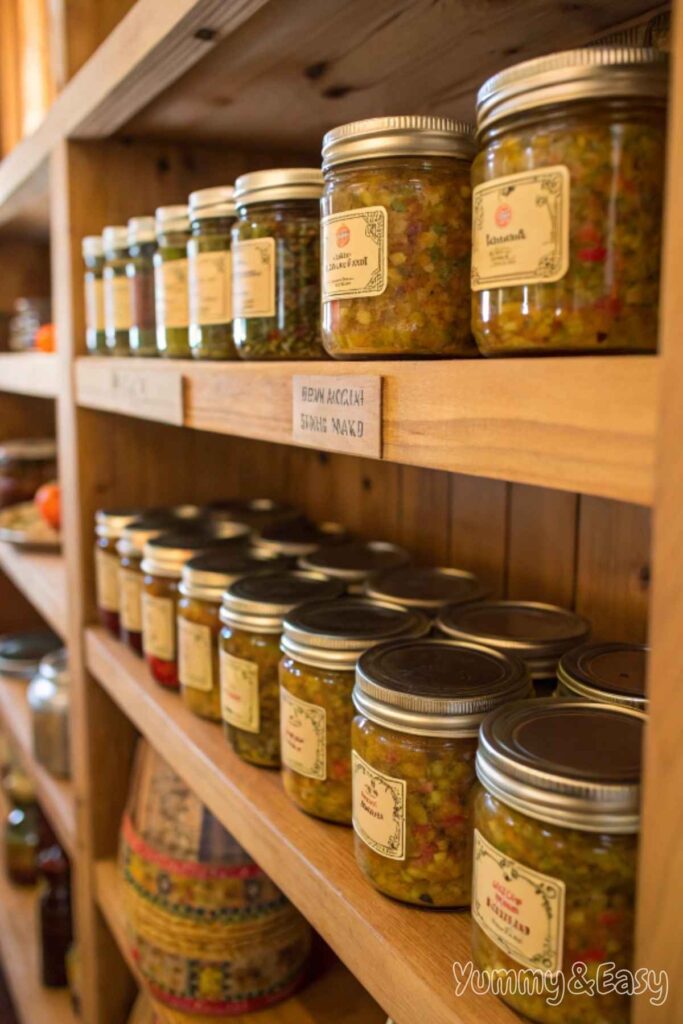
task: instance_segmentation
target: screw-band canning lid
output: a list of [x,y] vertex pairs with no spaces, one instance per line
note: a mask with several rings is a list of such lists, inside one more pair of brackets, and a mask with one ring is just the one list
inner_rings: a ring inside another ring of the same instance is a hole
[[186,232],[190,229],[189,206],[182,204],[158,207],[155,211],[155,223],[157,236],[173,232]]
[[141,567],[143,573],[175,579],[180,579],[182,567],[192,557],[205,552],[240,546],[244,543],[245,533],[242,524],[219,523],[210,528],[189,529],[184,532],[162,533],[145,542]]
[[285,616],[298,605],[314,600],[324,600],[340,597],[344,591],[344,585],[319,573],[298,570],[290,570],[243,577],[232,584],[224,594],[220,617],[223,624],[254,632],[281,632]]
[[191,221],[235,216],[236,210],[233,186],[217,186],[194,191],[189,196],[189,208]]
[[125,528],[135,522],[143,513],[143,509],[122,507],[97,510],[95,514],[95,532],[98,537],[117,540],[121,537]]
[[277,553],[298,557],[307,555],[319,548],[328,544],[345,542],[349,536],[347,529],[339,523],[327,522],[316,524],[303,517],[280,520],[264,528],[254,542],[258,547]]
[[630,707],[643,711],[647,711],[646,681],[648,646],[643,644],[593,642],[574,648],[563,655],[558,667],[559,692],[564,695]]
[[235,183],[234,199],[237,207],[258,203],[292,200],[319,200],[323,190],[323,180],[322,171],[318,168],[280,168],[251,172],[238,177]]
[[103,247],[105,255],[113,254],[119,251],[126,250],[128,246],[128,230],[127,226],[121,225],[109,225],[104,228],[102,234]]
[[151,243],[156,241],[156,222],[154,216],[141,216],[129,218],[127,227],[128,233],[128,243],[129,247],[146,243]]
[[473,126],[468,123],[441,116],[407,115],[371,118],[345,124],[328,131],[322,140],[323,171],[337,165],[370,158],[405,156],[426,156],[458,158],[471,161],[476,151]]
[[475,575],[467,571],[449,567],[414,566],[410,565],[377,575],[366,583],[366,595],[372,598],[389,601],[404,606],[435,612],[445,604],[467,603],[487,597],[489,592],[483,587]]
[[286,562],[281,558],[236,543],[224,550],[210,551],[194,556],[183,565],[179,590],[183,596],[207,601],[219,605],[226,589],[242,577],[256,573],[266,573],[273,569],[281,568]]
[[406,565],[410,560],[410,554],[404,549],[392,543],[381,541],[353,541],[347,543],[321,547],[300,559],[300,567],[351,583],[361,583],[376,573]]

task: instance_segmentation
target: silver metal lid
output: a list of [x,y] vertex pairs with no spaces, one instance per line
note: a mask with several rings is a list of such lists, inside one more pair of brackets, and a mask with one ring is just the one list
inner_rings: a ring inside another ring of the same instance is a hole
[[258,575],[245,576],[232,584],[224,594],[220,617],[222,622],[248,631],[281,633],[284,617],[294,608],[303,603],[340,597],[344,592],[344,586],[340,581],[332,580],[319,573],[296,570],[269,572]]
[[166,532],[175,532],[184,526],[198,522],[200,518],[200,511],[198,506],[192,506],[188,505],[156,510],[149,510],[125,526],[117,543],[117,551],[122,555],[129,555],[141,557],[146,543],[154,537]]
[[323,180],[322,171],[318,168],[284,168],[251,172],[237,178],[234,189],[234,197],[237,206],[284,200],[313,200],[320,199],[323,189]]
[[27,438],[5,441],[0,444],[0,463],[19,461],[53,461],[57,455],[57,448],[55,440],[51,438]]
[[382,541],[354,541],[352,542],[322,547],[299,559],[300,568],[320,572],[327,576],[340,579],[348,583],[363,583],[371,576],[381,571],[406,565],[410,560],[410,553],[397,545]]
[[106,254],[114,253],[118,251],[127,249],[128,245],[128,230],[126,226],[120,225],[111,225],[104,228],[102,234],[103,249]]
[[290,520],[294,518],[303,519],[302,513],[289,505],[271,498],[232,499],[214,502],[207,506],[209,513],[219,512],[228,518],[232,517],[239,521],[247,523],[259,533],[265,528],[282,520]]
[[95,514],[95,533],[99,537],[119,540],[125,528],[137,520],[143,513],[143,509],[122,507],[97,510]]
[[0,675],[27,679],[32,677],[38,670],[41,661],[46,655],[62,648],[62,640],[50,630],[41,629],[8,634],[0,637]]
[[299,517],[275,522],[264,528],[259,537],[255,538],[255,544],[259,547],[277,554],[284,554],[296,557],[308,555],[320,547],[334,543],[343,543],[349,539],[347,528],[338,523],[326,522],[316,524],[303,517]]
[[68,658],[67,650],[62,647],[46,655],[41,659],[39,667],[39,674],[44,678],[51,680],[56,686],[65,687],[69,685]]
[[379,724],[400,731],[419,735],[460,736],[476,736],[483,717],[502,703],[530,696],[532,688],[527,670],[521,660],[482,645],[437,639],[410,639],[379,644],[363,653],[357,663],[353,700],[358,711]]
[[506,69],[489,78],[477,93],[477,118],[479,131],[512,114],[554,104],[587,99],[637,97],[665,100],[667,95],[668,63],[665,56],[654,49],[633,47],[593,47],[555,53],[523,62]]
[[178,532],[163,533],[149,539],[144,546],[141,567],[143,573],[180,580],[182,567],[192,557],[201,553],[228,548],[243,544],[244,534],[242,524],[218,523],[209,528],[203,524],[193,529],[189,526]]
[[192,192],[189,196],[189,202],[190,220],[196,220],[235,216],[236,210],[233,186],[217,186]]
[[427,567],[410,565],[380,574],[367,582],[366,589],[367,596],[396,603],[404,607],[420,609],[435,613],[446,604],[467,603],[487,597],[489,593],[480,583],[475,575],[467,571],[448,567]]
[[647,710],[646,684],[647,662],[649,650],[648,645],[627,643],[606,643],[594,642],[574,648],[562,656],[558,669],[559,690],[562,694],[630,707],[643,711]]
[[273,568],[282,568],[288,561],[239,544],[224,550],[212,551],[193,557],[183,565],[179,591],[185,596],[220,604],[224,591],[237,580],[248,574],[268,571]]
[[441,116],[408,115],[379,117],[348,123],[328,131],[324,137],[322,146],[323,170],[335,165],[369,158],[407,156],[427,156],[457,158],[470,161],[474,157],[476,150],[474,127],[468,123]]
[[182,232],[189,231],[190,227],[189,210],[189,206],[180,204],[158,207],[155,211],[155,225],[157,235],[172,232]]
[[646,716],[637,711],[598,703],[551,698],[520,701],[505,705],[490,713],[482,723],[476,762],[477,775],[487,790],[512,808],[543,822],[592,832],[633,833],[638,832],[642,741]]
[[101,235],[90,235],[82,238],[82,255],[86,258],[98,258],[103,256],[104,252],[103,240]]
[[156,242],[156,222],[154,216],[140,216],[128,219],[128,243],[129,247],[135,245],[153,242]]

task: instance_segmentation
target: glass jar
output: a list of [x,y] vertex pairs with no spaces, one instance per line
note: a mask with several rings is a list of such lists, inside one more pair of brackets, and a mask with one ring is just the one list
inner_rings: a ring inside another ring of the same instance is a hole
[[154,255],[155,307],[157,350],[161,355],[171,358],[188,358],[191,354],[189,343],[189,312],[187,243],[190,236],[189,209],[184,205],[158,207],[155,212],[158,249]]
[[245,761],[264,767],[280,767],[280,730],[278,669],[280,658],[280,644],[284,616],[299,604],[312,600],[336,598],[343,593],[343,586],[316,573],[296,571],[282,571],[254,576],[247,576],[235,582],[224,594],[220,616],[223,627],[219,639],[221,708],[225,732],[233,750]]
[[40,812],[31,780],[22,771],[15,767],[6,778],[6,789],[13,805],[6,817],[4,832],[5,858],[5,868],[8,879],[15,885],[26,886],[34,885],[37,879],[37,859],[43,836],[43,831]]
[[358,541],[319,548],[298,560],[301,568],[321,573],[327,577],[337,579],[344,583],[349,593],[363,594],[364,586],[371,577],[381,571],[406,565],[410,560],[409,553],[395,544],[381,541]]
[[189,338],[192,355],[200,359],[237,359],[237,354],[232,335],[232,288],[231,229],[236,217],[233,186],[223,186],[196,191],[189,195],[189,205],[192,236],[187,243],[189,302]]
[[96,355],[106,355],[108,351],[106,346],[105,329],[103,279],[104,253],[102,236],[87,236],[82,239],[82,254],[85,266],[84,281],[84,302],[86,333],[86,346],[89,353]]
[[[645,716],[636,711],[589,702],[550,699],[515,702],[492,712],[482,724],[476,762],[477,775],[482,785],[475,799],[474,865],[472,888],[472,951],[475,964],[483,972],[535,972],[539,988],[508,986],[502,998],[525,1017],[542,1024],[629,1024],[629,997],[613,991],[591,995],[587,986],[567,984],[574,978],[593,982],[606,964],[613,975],[632,968],[641,748]],[[549,989],[542,988],[543,974],[557,979]],[[564,998],[551,1000],[563,981]]]
[[284,618],[281,648],[283,655],[279,668],[280,691],[281,749],[284,790],[300,808],[315,817],[351,825],[351,725],[354,713],[352,699],[356,661],[363,651],[385,640],[424,635],[429,627],[427,619],[419,613],[358,597],[345,597],[335,600],[315,601],[299,606]]
[[469,323],[471,208],[470,167],[475,151],[473,127],[447,118],[428,116],[394,116],[363,120],[332,129],[323,140],[324,193],[322,203],[322,334],[326,351],[336,358],[472,356],[477,354]]
[[38,868],[42,881],[39,902],[39,928],[41,963],[41,983],[49,988],[60,988],[68,985],[67,966],[67,956],[73,941],[73,932],[71,902],[70,869],[68,859],[60,847],[55,844],[40,853],[38,860]]
[[260,535],[254,538],[255,545],[268,552],[297,558],[308,555],[322,546],[337,543],[343,543],[349,539],[349,534],[345,527],[340,524],[332,522],[314,523],[304,517],[299,517],[276,522],[262,529]]
[[130,283],[131,305],[131,325],[129,335],[131,353],[135,356],[154,357],[158,355],[156,340],[155,288],[154,271],[154,255],[157,249],[155,218],[150,216],[132,217],[128,222],[128,248],[129,256],[126,267],[128,279]]
[[422,611],[430,616],[436,616],[443,605],[467,603],[485,598],[489,594],[474,574],[456,568],[428,567],[410,565],[379,574],[366,582],[365,594],[374,599],[387,601]]
[[56,444],[53,439],[27,438],[0,442],[0,508],[4,508],[18,503],[32,501],[37,491],[42,485],[55,479],[57,475],[57,455]]
[[35,760],[54,775],[61,778],[70,778],[69,676],[66,650],[62,649],[44,657],[40,664],[39,672],[28,687],[27,698],[32,715],[33,753]]
[[487,81],[478,94],[479,153],[473,167],[472,327],[480,349],[485,355],[655,351],[657,342],[667,79],[667,60],[655,51],[628,47],[599,47],[554,54],[507,69]]
[[94,553],[97,608],[102,625],[113,635],[118,637],[120,624],[119,617],[120,606],[119,583],[119,563],[117,551],[117,542],[121,537],[124,529],[141,514],[141,510],[133,508],[99,509],[95,515],[95,531],[96,537]]
[[263,530],[282,521],[290,521],[296,518],[302,518],[301,513],[290,505],[270,498],[251,498],[249,499],[233,499],[215,502],[208,506],[209,512],[217,511],[228,517],[232,516],[238,521],[246,523],[251,527],[255,534],[260,535]]
[[472,795],[476,777],[474,764],[479,726],[486,713],[501,704],[531,695],[531,681],[522,661],[482,646],[438,639],[393,641],[373,647],[358,659],[353,699],[357,713],[352,727],[352,767],[353,821],[356,859],[364,875],[381,893],[418,906],[455,907],[469,905],[472,869]]
[[318,168],[295,168],[253,172],[239,177],[235,183],[235,199],[239,218],[232,229],[233,283],[233,338],[241,358],[252,360],[304,360],[325,358],[320,338],[320,200],[322,190],[322,174]]
[[593,642],[572,649],[564,654],[559,662],[557,695],[620,705],[647,712],[647,697],[646,693],[648,646],[643,644]]
[[105,329],[105,344],[110,355],[125,356],[130,354],[130,341],[129,334],[132,321],[131,289],[126,269],[128,258],[128,231],[126,226],[106,226],[102,235],[105,258],[103,269],[103,290]]
[[457,640],[480,643],[500,651],[517,655],[525,662],[532,678],[537,697],[550,696],[555,692],[558,662],[563,653],[586,641],[591,627],[586,619],[562,607],[538,602],[510,600],[491,600],[468,605],[449,605],[442,608],[436,620],[437,629],[447,636]]
[[8,634],[0,638],[0,676],[20,680],[30,681],[37,673],[40,667],[41,660],[47,655],[61,649],[62,643],[61,639],[49,629],[42,629]]

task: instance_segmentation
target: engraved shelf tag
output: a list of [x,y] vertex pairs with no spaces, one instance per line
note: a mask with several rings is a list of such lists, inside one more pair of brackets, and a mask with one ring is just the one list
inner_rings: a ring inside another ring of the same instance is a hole
[[380,458],[382,453],[382,381],[380,376],[342,375],[298,375],[293,377],[292,434],[294,441],[315,448],[375,458]]

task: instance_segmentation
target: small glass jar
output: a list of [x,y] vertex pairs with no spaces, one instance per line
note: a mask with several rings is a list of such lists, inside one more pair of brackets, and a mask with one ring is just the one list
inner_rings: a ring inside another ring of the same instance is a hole
[[326,576],[343,582],[348,592],[354,594],[362,594],[366,583],[373,576],[382,571],[407,565],[410,561],[409,553],[397,545],[382,541],[355,541],[353,542],[322,547],[298,560],[301,568],[321,573]]
[[374,358],[428,356],[476,356],[469,323],[471,208],[470,168],[475,149],[473,127],[447,118],[428,116],[393,116],[364,120],[333,129],[323,139],[324,196],[322,202],[322,330],[325,349],[336,358]]
[[349,534],[345,527],[340,524],[332,522],[314,523],[304,517],[299,517],[272,523],[262,529],[260,535],[254,538],[254,543],[261,549],[276,554],[297,558],[309,555],[322,546],[346,542],[349,538]]
[[560,660],[557,675],[558,680],[557,695],[577,699],[593,700],[608,704],[616,704],[646,712],[648,707],[646,688],[649,647],[645,644],[592,642],[572,649],[564,654]]
[[339,597],[343,592],[343,586],[316,573],[296,571],[282,571],[245,577],[235,582],[224,594],[220,616],[223,627],[219,639],[221,708],[225,732],[233,750],[245,761],[263,767],[280,767],[280,731],[278,667],[281,655],[280,644],[284,618],[293,608],[307,601]]
[[472,869],[472,796],[476,779],[474,763],[479,725],[487,712],[505,702],[530,696],[531,682],[522,661],[479,645],[437,639],[393,641],[373,647],[358,659],[353,699],[357,711],[352,730],[352,786],[356,860],[367,879],[385,895],[420,906],[445,908],[469,905]]
[[102,235],[105,258],[103,270],[103,287],[105,330],[105,342],[109,354],[119,356],[130,355],[130,329],[132,322],[131,288],[126,269],[128,258],[128,229],[124,226],[106,226]]
[[4,829],[5,868],[8,879],[15,885],[26,886],[33,886],[37,879],[37,859],[43,838],[43,825],[32,782],[24,772],[14,767],[6,778],[6,789],[13,805],[6,817]]
[[442,608],[437,618],[436,625],[442,634],[457,640],[480,643],[500,651],[517,655],[528,667],[538,697],[554,695],[557,683],[556,676],[559,659],[567,651],[586,641],[591,627],[586,619],[567,609],[554,605],[537,602],[510,600],[491,600],[468,605],[449,605]]
[[284,521],[289,521],[302,518],[301,513],[290,505],[270,498],[252,498],[248,499],[236,499],[214,502],[208,506],[209,513],[217,511],[228,517],[232,516],[238,521],[247,523],[258,537],[264,529]]
[[154,271],[154,255],[157,249],[155,218],[150,216],[142,216],[128,219],[128,250],[129,256],[126,267],[131,292],[131,324],[129,336],[131,354],[135,356],[154,357],[158,355],[156,340],[155,288]]
[[154,255],[155,307],[157,350],[163,356],[170,358],[188,358],[191,354],[189,343],[189,313],[187,245],[190,234],[189,208],[185,205],[158,207],[155,212],[157,241],[157,250]]
[[233,186],[221,186],[199,190],[189,195],[189,206],[192,235],[187,244],[189,301],[189,338],[192,355],[199,359],[237,359],[237,354],[232,335],[232,284],[231,229],[236,217]]
[[8,634],[0,638],[0,676],[29,682],[38,673],[42,659],[46,656],[62,648],[62,640],[49,629],[42,629]]
[[446,567],[408,566],[382,573],[367,581],[365,588],[366,596],[422,611],[431,617],[435,617],[445,604],[461,604],[483,599],[488,596],[488,592],[481,584],[475,575],[464,570]]
[[84,302],[86,333],[86,347],[89,354],[98,355],[106,355],[108,351],[106,344],[105,331],[103,277],[104,259],[104,249],[101,235],[87,236],[82,239],[82,254],[85,266],[84,281]]
[[55,479],[57,475],[57,455],[56,444],[53,439],[27,438],[0,442],[0,509],[23,502],[32,501],[37,491],[42,485]]
[[34,759],[59,778],[70,778],[69,676],[66,650],[62,649],[44,657],[40,664],[39,672],[28,687],[27,700],[32,713]]
[[233,338],[240,357],[249,360],[304,360],[325,358],[320,336],[320,198],[322,191],[322,174],[318,168],[295,168],[253,172],[239,177],[235,183],[235,199],[239,218],[232,229],[233,286]]
[[67,955],[73,941],[73,931],[71,901],[70,868],[68,860],[59,845],[55,844],[39,853],[37,865],[42,882],[38,908],[40,946],[41,982],[46,988],[62,988],[67,986]]
[[281,751],[284,790],[300,808],[314,816],[344,824],[351,825],[351,725],[354,713],[351,696],[357,659],[366,649],[390,639],[425,635],[429,627],[428,620],[419,613],[358,597],[346,597],[335,600],[309,602],[293,610],[284,618],[281,648],[283,655],[279,668],[280,690]]
[[142,510],[133,508],[99,509],[95,515],[95,530],[96,538],[94,551],[96,592],[97,607],[102,625],[118,639],[120,627],[119,562],[117,548],[117,543],[121,537],[124,529],[140,515]]
[[597,47],[558,53],[508,68],[493,77],[480,89],[477,102],[479,151],[473,167],[472,327],[480,350],[486,355],[656,351],[657,338],[668,69],[666,58],[652,50],[629,47]]
[[[636,711],[589,702],[550,699],[514,702],[492,712],[482,724],[476,762],[479,781],[474,807],[474,863],[472,889],[472,952],[475,965],[489,976],[502,972],[533,972],[539,986],[506,986],[502,998],[523,1016],[541,1024],[629,1024],[629,998],[613,988],[594,995],[580,980],[594,981],[606,964],[613,977],[633,968],[634,911],[639,821],[640,765],[645,716]],[[553,985],[543,988],[543,975],[555,980]],[[565,992],[560,1002],[556,998],[561,981]]]

